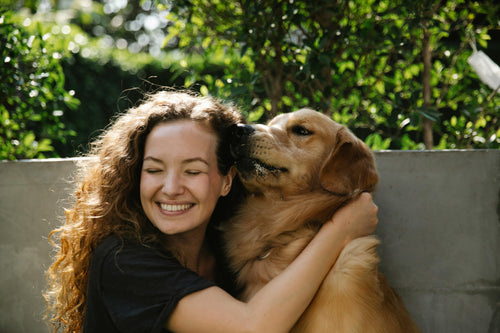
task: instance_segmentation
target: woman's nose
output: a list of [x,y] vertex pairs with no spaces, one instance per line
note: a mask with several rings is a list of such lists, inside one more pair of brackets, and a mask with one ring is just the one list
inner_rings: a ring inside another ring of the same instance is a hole
[[184,189],[182,178],[180,177],[176,174],[172,172],[171,172],[166,175],[166,176],[163,183],[162,192],[169,196],[175,196],[183,193]]

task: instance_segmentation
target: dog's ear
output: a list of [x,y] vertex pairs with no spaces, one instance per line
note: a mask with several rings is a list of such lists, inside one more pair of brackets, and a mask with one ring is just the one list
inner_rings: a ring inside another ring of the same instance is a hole
[[373,154],[367,146],[346,128],[342,127],[337,134],[336,141],[328,158],[320,171],[320,182],[322,187],[329,192],[340,195],[349,195],[356,191],[360,192],[365,191],[369,192],[373,191],[378,180],[378,175]]

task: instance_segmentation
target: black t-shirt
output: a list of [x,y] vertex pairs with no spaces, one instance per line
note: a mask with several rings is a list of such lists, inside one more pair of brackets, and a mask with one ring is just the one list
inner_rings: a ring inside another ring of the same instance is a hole
[[89,276],[86,309],[83,332],[87,333],[140,332],[156,333],[165,332],[164,325],[180,299],[188,294],[216,285],[181,265],[168,251],[155,247],[147,247],[136,242],[123,240],[116,236],[110,236],[98,245],[93,254]]

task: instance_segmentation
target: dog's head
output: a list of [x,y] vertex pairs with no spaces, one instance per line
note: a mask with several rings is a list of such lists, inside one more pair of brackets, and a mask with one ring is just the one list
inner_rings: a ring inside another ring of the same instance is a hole
[[274,118],[267,125],[239,125],[233,128],[231,150],[237,161],[236,165],[242,182],[250,193],[269,195],[276,194],[282,197],[306,193],[319,190],[342,196],[348,196],[363,191],[373,191],[378,179],[374,158],[370,149],[346,128],[321,113],[308,109],[302,109],[292,113],[282,114]]

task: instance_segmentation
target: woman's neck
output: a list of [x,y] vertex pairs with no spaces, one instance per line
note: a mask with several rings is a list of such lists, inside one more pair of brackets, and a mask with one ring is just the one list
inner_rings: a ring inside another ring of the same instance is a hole
[[186,267],[202,276],[206,277],[208,279],[212,280],[215,263],[215,259],[206,241],[206,227],[202,230],[193,230],[189,232],[180,234],[166,236],[166,240],[169,248],[173,249],[182,256],[181,263]]

